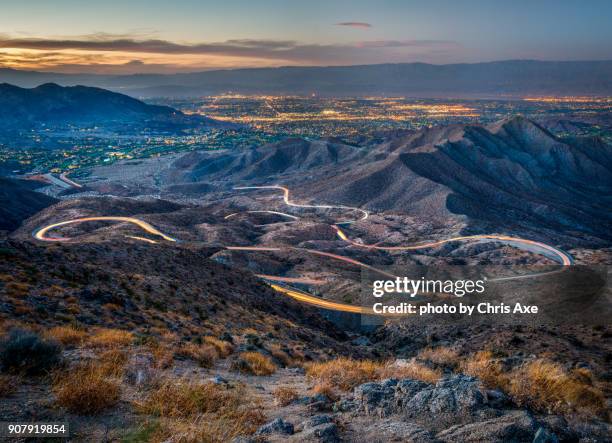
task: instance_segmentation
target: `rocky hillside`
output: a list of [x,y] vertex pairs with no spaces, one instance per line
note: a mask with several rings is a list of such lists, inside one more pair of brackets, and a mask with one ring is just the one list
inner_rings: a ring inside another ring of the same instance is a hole
[[57,201],[57,200],[44,194],[34,191],[40,185],[31,181],[18,180],[0,177],[0,230],[6,230],[11,231],[19,227],[22,221],[35,214],[44,208],[51,205]]
[[[592,242],[612,240],[612,215],[609,210],[612,200],[612,148],[599,138],[576,137],[562,140],[535,123],[520,116],[489,125],[452,125],[390,134],[380,143],[351,146],[336,140],[307,141],[296,138],[239,152],[191,153],[174,160],[162,174],[162,188],[180,191],[179,185],[192,187],[199,183],[211,190],[245,184],[284,184],[292,188],[294,200],[342,204],[367,208],[373,211],[396,211],[429,221],[460,221],[480,230],[496,231],[507,230],[548,231]],[[104,176],[104,168],[98,168],[96,176]]]
[[153,124],[192,125],[216,125],[216,121],[197,116],[188,116],[170,107],[149,105],[141,101],[125,95],[98,88],[81,86],[63,87],[53,83],[47,83],[31,89],[26,89],[4,83],[0,87],[0,127],[12,130],[44,126],[83,125],[94,124],[103,126],[110,123],[131,124]]
[[348,173],[322,180],[311,188],[315,195],[329,200],[359,205],[380,210],[395,210],[417,215],[442,218],[462,215],[475,222],[484,222],[497,226],[521,225],[567,232],[576,231],[607,240],[612,239],[610,206],[612,191],[612,148],[599,140],[578,140],[563,143],[547,131],[531,121],[518,117],[489,126],[471,126],[436,128],[389,141],[377,147],[364,161],[352,168]]

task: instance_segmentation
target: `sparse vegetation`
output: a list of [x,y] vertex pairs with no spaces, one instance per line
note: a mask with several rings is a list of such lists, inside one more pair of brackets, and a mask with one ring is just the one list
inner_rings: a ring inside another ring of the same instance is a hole
[[163,441],[171,436],[181,436],[179,442],[226,442],[239,435],[252,434],[265,420],[254,400],[244,386],[240,385],[234,386],[220,385],[211,383],[196,383],[185,380],[167,380],[151,393],[137,409],[142,413],[151,415],[165,419],[174,419],[164,421],[162,428],[155,431],[153,441]]
[[116,378],[123,377],[125,366],[127,362],[128,356],[125,351],[117,349],[111,349],[102,354],[98,363],[101,371],[105,376]]
[[84,415],[93,415],[113,406],[120,400],[120,385],[118,381],[109,378],[106,369],[100,365],[93,362],[85,365],[55,374],[53,389],[58,405],[65,408],[72,413]]
[[397,362],[384,364],[378,371],[377,375],[378,379],[396,378],[400,379],[404,378],[408,378],[423,381],[429,383],[436,383],[442,376],[442,372],[437,369],[433,369],[415,360],[410,360],[410,361],[399,363]]
[[567,413],[576,412],[582,415],[605,417],[607,409],[604,395],[600,390],[591,385],[590,379],[585,379],[583,370],[577,374],[566,372],[560,364],[542,359],[538,359],[525,364],[509,374],[508,391],[517,404],[528,406],[534,409],[551,413]]
[[311,378],[323,383],[345,390],[349,390],[358,385],[369,381],[377,379],[377,373],[382,364],[369,360],[355,360],[347,358],[338,358],[327,362],[313,363],[306,365],[306,374]]
[[339,358],[325,362],[313,363],[306,365],[306,374],[311,378],[324,385],[335,387],[345,390],[349,390],[362,383],[389,378],[411,378],[431,383],[435,383],[441,376],[441,372],[430,368],[415,361],[410,361],[400,365],[370,360],[355,360],[347,358]]
[[51,328],[45,332],[45,336],[60,343],[65,346],[76,346],[82,344],[85,340],[87,336],[86,332],[73,326],[57,326]]
[[286,406],[290,404],[297,399],[299,395],[295,389],[288,386],[280,386],[273,391],[273,395],[280,406]]
[[325,383],[318,383],[312,388],[312,393],[316,395],[324,395],[331,400],[335,401],[339,399],[339,396],[334,387],[329,384]]
[[44,340],[38,335],[32,332],[19,329],[14,329],[0,343],[0,367],[4,372],[22,373],[30,375],[40,374],[51,369],[60,362],[60,346],[55,342]]
[[4,375],[0,375],[0,399],[12,395],[16,390],[16,385],[17,381],[15,377]]
[[485,386],[492,388],[504,388],[507,384],[507,380],[500,362],[495,359],[491,351],[479,351],[462,361],[459,366],[460,370],[466,374],[479,378]]
[[102,328],[95,331],[93,335],[88,339],[88,344],[93,347],[112,347],[125,346],[129,345],[133,342],[134,338],[133,334],[131,332],[119,329],[112,329]]
[[189,342],[181,344],[181,345],[176,353],[176,356],[190,359],[196,361],[200,366],[208,368],[212,367],[219,356],[216,347],[210,344],[199,344]]
[[275,373],[277,368],[270,358],[258,352],[243,352],[232,364],[232,369],[238,372],[261,376],[267,376]]
[[438,365],[445,366],[453,368],[457,366],[460,362],[460,358],[459,353],[454,349],[449,347],[439,346],[441,347],[430,348],[426,348],[420,351],[416,358],[419,360],[424,360]]
[[234,350],[233,345],[228,341],[221,340],[211,336],[205,336],[202,341],[206,344],[212,345],[216,349],[217,353],[220,358],[225,358],[232,354]]
[[526,406],[538,411],[550,413],[568,414],[574,412],[587,416],[596,416],[605,417],[606,411],[605,397],[602,392],[593,385],[591,371],[580,369],[568,372],[559,364],[546,359],[539,359],[531,361],[506,372],[500,362],[495,359],[490,351],[480,351],[461,363],[461,369],[466,373],[481,379],[486,386],[503,390],[520,406]]

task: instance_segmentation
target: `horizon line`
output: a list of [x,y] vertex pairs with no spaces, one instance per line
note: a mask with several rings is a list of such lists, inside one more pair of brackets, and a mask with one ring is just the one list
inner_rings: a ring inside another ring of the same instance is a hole
[[439,63],[433,63],[416,61],[412,62],[396,62],[355,64],[347,65],[288,65],[261,67],[246,66],[242,67],[226,68],[221,67],[208,69],[202,69],[190,71],[178,71],[169,73],[159,72],[150,72],[118,73],[118,74],[95,72],[64,72],[40,70],[30,70],[20,69],[4,66],[0,66],[0,70],[27,73],[35,73],[52,75],[71,76],[81,75],[113,77],[146,76],[162,76],[185,75],[202,73],[231,71],[252,70],[299,69],[332,68],[343,68],[392,65],[392,66],[409,65],[448,66],[473,65],[515,62],[556,63],[611,63],[612,59],[556,60],[526,59],[502,59],[498,60],[473,62]]

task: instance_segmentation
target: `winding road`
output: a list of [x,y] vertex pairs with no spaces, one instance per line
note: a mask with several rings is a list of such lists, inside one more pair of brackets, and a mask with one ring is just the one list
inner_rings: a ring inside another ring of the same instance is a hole
[[[236,187],[235,190],[270,189],[283,191],[283,202],[291,207],[314,209],[336,209],[354,211],[361,214],[361,218],[331,224],[340,239],[355,247],[378,250],[397,251],[426,249],[452,242],[469,241],[492,241],[507,244],[552,258],[566,267],[574,263],[571,255],[555,247],[539,242],[522,238],[491,234],[453,237],[448,239],[406,246],[380,246],[381,242],[374,244],[364,244],[351,240],[338,225],[349,224],[368,219],[369,212],[359,208],[344,206],[318,205],[307,205],[294,203],[289,199],[290,191],[283,185]],[[67,225],[93,221],[110,221],[131,223],[148,233],[169,242],[177,243],[177,239],[167,235],[145,221],[134,217],[112,216],[79,218],[51,224],[43,227],[33,233],[34,238],[41,241],[54,242],[68,242],[73,240],[67,237],[47,237],[49,231]],[[370,314],[374,312],[369,308],[331,301],[289,287],[271,283],[271,287],[278,292],[304,303],[324,309],[359,314]],[[277,252],[288,250],[300,251],[340,261],[370,270],[390,278],[395,278],[396,276],[354,259],[336,254],[312,249],[291,247],[244,246],[224,246],[229,251]],[[256,276],[269,282],[292,283],[301,283],[311,285],[324,284],[326,281],[302,277],[287,277],[260,274]],[[269,213],[284,216],[291,219],[291,223],[299,220],[297,216],[276,211],[264,210],[260,211],[245,211],[249,213]],[[125,235],[129,238],[154,244],[159,241],[139,236]],[[528,276],[516,276],[497,279],[525,278]],[[240,213],[233,213],[224,218],[229,219]],[[548,273],[530,274],[529,276],[543,275]]]

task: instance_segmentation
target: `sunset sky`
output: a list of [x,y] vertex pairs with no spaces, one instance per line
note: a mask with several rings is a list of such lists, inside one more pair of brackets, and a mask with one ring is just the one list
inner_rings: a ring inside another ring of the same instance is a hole
[[562,60],[612,60],[612,2],[605,0],[582,2],[570,0],[460,1],[455,0],[405,1],[222,1],[114,1],[95,2],[60,0],[20,1],[2,2],[0,17],[0,67],[64,72],[134,73],[194,71],[221,68],[299,65],[338,65],[409,62],[448,63],[519,59]]

